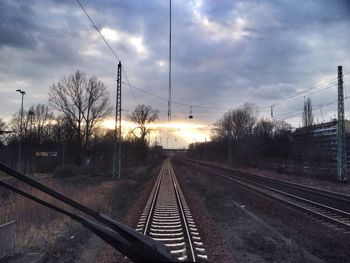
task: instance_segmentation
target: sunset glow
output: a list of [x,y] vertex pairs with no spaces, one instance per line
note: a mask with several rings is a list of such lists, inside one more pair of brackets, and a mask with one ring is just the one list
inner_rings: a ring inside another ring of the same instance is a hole
[[[187,148],[190,143],[209,141],[212,127],[209,125],[196,123],[180,122],[175,121],[170,123],[168,122],[153,123],[148,125],[152,130],[148,138],[151,145],[157,143],[155,144],[161,145],[167,148]],[[128,121],[122,120],[122,126],[124,135],[126,135],[130,129],[137,127],[134,123]],[[106,119],[102,124],[102,126],[108,129],[114,129],[115,125],[115,121],[111,119]]]

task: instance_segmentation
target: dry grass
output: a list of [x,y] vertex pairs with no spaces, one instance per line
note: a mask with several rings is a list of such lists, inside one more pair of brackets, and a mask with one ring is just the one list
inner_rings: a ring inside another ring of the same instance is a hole
[[[72,223],[70,219],[52,210],[46,208],[36,203],[17,195],[10,195],[8,200],[2,200],[0,195],[0,224],[13,220],[17,220],[17,252],[24,252],[34,248],[38,248],[42,250],[49,249],[57,238],[65,235],[66,226]],[[110,205],[115,181],[106,181],[92,185],[84,184],[74,184],[65,182],[52,178],[45,178],[42,182],[46,185],[89,207],[106,213],[110,213]],[[20,187],[31,193],[52,203],[61,204],[44,194],[25,186]],[[66,206],[60,206],[67,208]]]

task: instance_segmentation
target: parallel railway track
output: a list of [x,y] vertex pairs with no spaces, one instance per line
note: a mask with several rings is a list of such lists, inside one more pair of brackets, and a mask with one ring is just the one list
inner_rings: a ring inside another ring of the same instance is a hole
[[285,190],[290,193],[294,193],[308,198],[320,200],[318,199],[323,198],[323,202],[333,206],[338,206],[342,208],[346,207],[350,210],[350,195],[324,190],[314,187],[299,184],[285,181],[262,176],[255,175],[250,173],[243,172],[233,169],[220,166],[216,164],[195,160],[191,160],[192,163],[196,163],[222,172],[231,176],[237,176],[248,179],[263,185],[273,186],[281,190]]
[[158,177],[138,223],[136,230],[156,240],[164,243],[170,250],[173,255],[180,261],[195,262],[207,260],[203,244],[197,228],[183,194],[180,188],[169,159],[164,161]]
[[192,161],[185,161],[185,163],[196,167],[234,183],[240,186],[270,198],[281,202],[303,212],[314,220],[318,221],[335,230],[348,234],[350,234],[350,212],[347,210],[350,206],[350,197],[339,193],[327,191],[315,188],[297,184],[254,175],[233,170],[229,168],[218,167],[218,166],[204,162],[191,160]]

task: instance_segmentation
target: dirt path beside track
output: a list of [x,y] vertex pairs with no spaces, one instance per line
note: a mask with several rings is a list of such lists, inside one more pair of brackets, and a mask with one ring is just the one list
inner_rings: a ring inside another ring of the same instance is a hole
[[[308,239],[291,226],[287,225],[280,219],[264,211],[260,212],[244,198],[239,191],[227,182],[218,180],[212,176],[204,174],[180,163],[176,162],[176,171],[182,184],[187,185],[187,189],[191,189],[192,195],[205,209],[215,223],[220,235],[224,238],[225,243],[236,262],[325,262],[325,259],[316,254],[312,254],[312,250],[315,245],[313,241]],[[255,203],[263,202],[256,198]]]

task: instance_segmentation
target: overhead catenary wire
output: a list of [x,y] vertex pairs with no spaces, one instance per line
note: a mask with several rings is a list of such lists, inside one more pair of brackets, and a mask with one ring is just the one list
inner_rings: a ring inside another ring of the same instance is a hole
[[[269,108],[273,107],[298,99],[305,97],[303,96],[308,96],[315,93],[331,87],[333,86],[331,86],[323,87],[323,86],[327,84],[334,84],[332,83],[328,83],[335,80],[335,78],[333,78],[329,80],[318,84],[312,87],[297,93],[289,97],[283,99],[279,101],[266,105],[260,107],[263,108]],[[312,91],[310,90],[314,90],[314,91],[307,93],[308,91]],[[322,89],[319,88],[322,87],[324,88],[320,88]]]
[[[331,78],[327,80],[317,84],[305,90],[291,96],[282,100],[269,105],[260,106],[259,108],[269,108],[286,103],[292,101],[296,99],[299,99],[305,96],[309,96],[310,95],[324,90],[333,87],[335,83],[328,83],[333,81],[337,78]],[[174,101],[172,101],[172,104],[174,104],[188,107],[192,105],[192,107],[197,108],[215,109],[226,110],[226,111],[232,109],[232,107],[230,108],[218,107],[213,106],[197,105],[186,103]],[[128,85],[132,88],[149,95],[164,101],[168,102],[168,99],[165,98],[155,94],[151,92],[135,86],[128,83],[123,83]],[[350,71],[343,74],[344,75],[349,74],[350,72]],[[322,87],[322,86],[326,85],[327,84],[330,86]],[[313,90],[315,90],[313,91],[308,93],[306,92]],[[322,88],[320,89],[321,86]]]
[[[80,1],[81,0],[76,0],[76,1],[85,14],[86,15],[93,26],[94,28],[105,43],[112,54],[117,60],[117,62],[120,62],[121,60],[109,43],[105,38],[96,24],[86,10]],[[139,104],[139,103],[134,93],[130,87],[129,88],[134,99],[137,104]],[[129,80],[127,75],[124,69],[124,67],[122,67],[122,70],[126,80],[129,84]]]
[[[275,106],[287,103],[291,101],[297,100],[303,98],[304,98],[313,94],[324,90],[327,89],[337,86],[335,83],[329,83],[332,85],[324,87],[320,89],[315,90],[311,92],[307,93],[300,92],[299,94],[283,100],[276,103],[270,106]],[[314,89],[316,88],[311,88]]]
[[283,103],[293,99],[296,98],[302,97],[304,96],[308,96],[305,93],[311,90],[313,90],[322,86],[325,84],[326,84],[331,81],[333,81],[337,78],[333,78],[331,79],[323,82],[309,88],[305,90],[299,92],[291,96],[280,101],[274,103],[272,106],[275,106]]
[[[291,96],[271,104],[261,106],[261,108],[269,108],[282,104],[287,103],[287,102],[302,98],[305,96],[308,96],[317,92],[333,87],[334,86],[332,86],[323,87],[323,86],[328,84],[329,85],[335,84],[337,79],[337,77],[333,77],[324,81],[317,83],[311,87],[302,91],[299,92]],[[346,75],[350,73],[350,71],[343,73],[343,75]],[[308,91],[312,91],[310,90],[314,90],[313,92],[307,93]],[[318,89],[321,87],[322,87],[324,88]]]
[[76,0],[76,1],[85,14],[88,18],[93,26],[105,43],[113,55],[118,61],[118,62],[121,61],[120,59],[115,52],[108,42],[102,34],[101,32],[93,20],[87,12],[83,5],[81,4],[80,0]]
[[[303,96],[297,98],[304,98],[305,101],[305,97],[306,97],[317,92],[318,92],[334,87],[338,86],[337,85],[336,83],[335,85],[327,86],[321,89],[307,94]],[[285,115],[292,113],[293,112],[288,112],[290,113],[283,113],[278,116]],[[272,107],[276,106],[274,105],[275,106],[270,106]]]
[[[331,105],[337,104],[338,101],[333,101],[335,102],[331,102],[324,104],[324,103],[312,108],[312,110],[314,110],[330,106]],[[299,112],[294,114],[293,114],[283,118],[279,118],[278,121],[282,121],[288,119],[298,116],[304,112],[302,111]],[[348,96],[344,98],[344,101],[350,98],[350,96]]]
[[[133,98],[137,105],[139,105],[140,104],[133,90],[131,89],[129,80],[127,75],[124,69],[124,67],[122,67],[122,71],[128,84],[127,85],[131,93]],[[122,83],[126,84],[123,82],[122,82]]]
[[[337,78],[331,78],[327,80],[320,83],[318,83],[311,87],[307,89],[297,93],[291,96],[280,101],[276,102],[272,104],[260,106],[259,108],[269,108],[289,102],[315,93],[330,87],[325,88],[316,90],[310,93],[307,92],[318,88],[330,82],[335,80]],[[129,88],[135,103],[140,104],[132,88],[138,90],[144,93],[169,103],[169,99],[164,98],[153,93],[130,84],[130,81],[123,66],[122,70],[126,80],[127,81],[122,83],[126,84]],[[105,38],[96,24],[86,10],[82,4],[80,0],[76,0],[76,1],[87,17],[99,35],[105,43],[112,54],[118,61],[121,61],[117,54],[109,43]],[[221,107],[201,105],[197,105],[175,101],[171,101],[171,104],[179,105],[188,107],[192,105],[193,108],[214,109],[229,111],[228,110],[236,108],[237,107]],[[342,74],[346,75],[350,73],[350,71]]]
[[[295,98],[291,100],[302,98],[306,99],[305,98],[305,97],[315,93],[318,92],[323,91],[330,88],[338,86],[336,81],[334,82],[335,79],[338,79],[336,78],[332,78],[318,84],[314,87],[308,89],[293,96],[291,97],[295,97]],[[287,113],[281,114],[279,116],[279,120],[284,120],[295,117],[303,113],[301,112],[297,112],[299,113],[294,113],[291,115]],[[333,103],[321,104],[316,107],[313,107],[314,111],[316,109],[320,109],[322,117],[323,121],[324,120],[323,111],[323,107],[326,107],[338,103],[336,102],[331,102]],[[324,86],[325,84],[329,84],[328,85],[320,89],[318,89],[306,94],[302,93],[308,91],[315,89],[315,87],[318,88]],[[350,73],[350,71],[347,72],[342,75],[346,75]],[[345,100],[349,98],[349,96],[347,96],[343,99]],[[289,116],[285,117],[281,118],[281,117],[287,115]],[[278,104],[274,104],[273,106],[277,105]],[[288,102],[290,101],[285,101]]]
[[[230,110],[230,108],[217,107],[213,106],[197,105],[175,101],[172,100],[172,104],[174,104],[188,107],[192,105],[193,108],[202,108],[211,109],[226,110]],[[149,95],[163,101],[168,102],[168,99],[161,96],[155,94],[151,92],[135,86],[128,83],[123,82],[123,84],[129,85],[132,88]]]
[[[337,87],[337,83],[332,80],[336,78],[333,78],[318,84],[317,85],[313,87],[298,93],[292,96],[277,103],[270,105],[271,113],[272,115],[272,110],[275,106],[286,103],[302,98],[305,100],[305,97],[309,96],[317,92],[320,92],[333,87]],[[279,115],[277,118],[279,117],[280,119],[278,120],[283,120],[288,119],[294,117],[298,115],[303,112],[300,112],[293,114],[294,112],[290,112],[288,113],[284,113]],[[317,107],[312,108],[315,109],[321,109],[321,112],[323,120],[324,120],[322,108],[323,106],[327,106],[329,104],[321,104]],[[281,118],[283,116],[288,115],[290,115],[291,113],[292,115],[285,118]],[[302,94],[310,90],[314,90],[310,92],[308,93],[304,94]],[[324,84],[328,84],[327,86],[323,87],[322,86],[326,85]],[[320,89],[315,90],[313,89],[318,88]],[[346,74],[350,73],[350,72],[348,72],[344,74]],[[320,88],[318,87],[322,87],[323,88]]]

